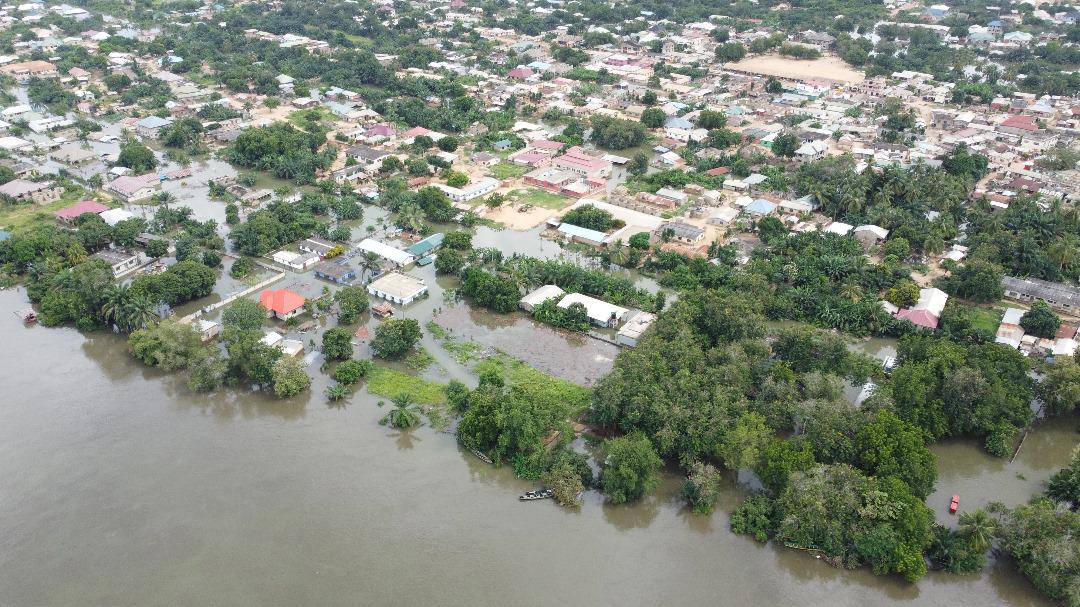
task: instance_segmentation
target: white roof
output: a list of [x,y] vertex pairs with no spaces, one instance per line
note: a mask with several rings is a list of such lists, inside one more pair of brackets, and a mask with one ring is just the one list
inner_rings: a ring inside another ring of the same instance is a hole
[[425,291],[427,287],[423,280],[398,272],[390,272],[380,277],[368,285],[368,292],[374,294],[378,292],[388,294],[398,299],[410,299]]
[[522,297],[520,301],[521,303],[534,306],[540,304],[549,299],[556,299],[564,295],[565,291],[556,285],[550,284],[540,287]]
[[557,304],[559,308],[565,309],[575,303],[581,303],[586,309],[588,316],[596,322],[605,323],[614,315],[617,320],[621,320],[629,310],[597,299],[578,293],[573,293],[566,296]]
[[869,232],[879,239],[885,239],[890,231],[879,226],[870,224],[864,224],[866,225],[861,225],[855,228],[855,233],[864,232]]
[[370,238],[366,238],[358,244],[358,248],[364,251],[371,252],[383,258],[391,261],[399,265],[406,265],[414,259],[411,254],[376,240]]
[[1017,308],[1010,308],[1005,309],[1001,322],[1003,324],[1019,325],[1022,317],[1025,312],[1025,310]]
[[260,343],[272,347],[282,341],[283,336],[278,333],[271,331],[267,331],[264,337],[260,339]]
[[948,295],[939,289],[935,288],[925,288],[920,290],[920,296],[918,302],[911,308],[926,310],[940,318],[942,312],[948,300]]
[[842,236],[848,234],[853,229],[852,225],[841,222],[834,222],[824,229],[824,232],[837,234]]
[[114,226],[118,223],[134,217],[132,213],[121,208],[113,208],[99,214],[108,226]]

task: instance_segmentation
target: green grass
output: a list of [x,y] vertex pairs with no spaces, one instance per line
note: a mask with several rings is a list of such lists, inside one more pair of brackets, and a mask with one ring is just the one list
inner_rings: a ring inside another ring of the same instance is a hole
[[425,370],[435,362],[435,360],[429,352],[421,348],[407,357],[405,361],[406,364],[411,370],[419,372]]
[[508,179],[521,177],[530,171],[531,167],[517,165],[507,162],[502,162],[491,167],[490,171],[493,176],[498,179]]
[[521,361],[504,354],[499,355],[478,362],[475,369],[478,374],[494,371],[500,374],[508,386],[521,390],[531,400],[542,402],[557,402],[566,404],[571,410],[572,417],[577,417],[588,407],[591,397],[591,390],[568,381],[556,378],[533,368]]
[[409,393],[417,403],[431,405],[443,404],[445,397],[442,385],[438,383],[413,376],[390,368],[377,366],[367,378],[366,385],[369,393],[390,398],[403,393]]
[[971,315],[971,321],[974,328],[988,331],[992,334],[996,332],[1001,320],[1001,311],[995,308],[979,307],[967,307]]
[[476,358],[479,353],[483,348],[480,344],[470,341],[459,342],[451,338],[443,341],[442,346],[458,363],[464,364]]
[[572,201],[564,196],[536,188],[529,188],[524,190],[518,190],[513,194],[519,202],[550,209],[557,210],[561,209],[569,205]]

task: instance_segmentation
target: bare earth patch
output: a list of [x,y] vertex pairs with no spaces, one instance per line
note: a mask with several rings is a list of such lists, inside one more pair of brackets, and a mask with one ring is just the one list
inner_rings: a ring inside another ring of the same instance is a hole
[[828,56],[813,60],[799,60],[773,54],[750,57],[735,63],[728,63],[725,67],[729,69],[768,76],[802,80],[817,79],[848,83],[856,83],[864,81],[865,75],[836,56]]

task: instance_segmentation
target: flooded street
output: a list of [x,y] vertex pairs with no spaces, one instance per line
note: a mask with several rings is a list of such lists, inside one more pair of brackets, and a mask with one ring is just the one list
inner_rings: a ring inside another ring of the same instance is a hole
[[[626,507],[606,506],[596,492],[588,492],[580,511],[562,510],[550,502],[519,504],[516,494],[532,486],[459,450],[452,436],[425,428],[403,433],[376,424],[383,412],[362,389],[343,408],[328,407],[321,393],[328,379],[313,368],[313,390],[290,402],[232,390],[205,397],[188,393],[181,377],[146,369],[127,355],[122,339],[101,333],[84,336],[72,329],[24,328],[11,313],[26,304],[22,290],[0,291],[0,329],[5,396],[0,411],[0,597],[9,605],[345,605],[368,604],[542,605],[569,599],[582,604],[716,604],[718,595],[733,605],[1048,606],[1010,564],[994,563],[982,576],[954,577],[932,573],[914,586],[867,571],[839,571],[799,552],[761,544],[728,531],[727,514],[741,497],[741,490],[727,484],[715,516],[693,517],[678,500],[679,477],[668,473],[661,489],[642,503]],[[1070,421],[1057,430],[1036,429],[1018,459],[1028,481],[1013,481],[1016,470],[979,455],[975,447],[947,444],[935,449],[942,461],[939,488],[969,482],[997,491],[1008,482],[1009,501],[1020,500],[1065,459],[1075,440]]]

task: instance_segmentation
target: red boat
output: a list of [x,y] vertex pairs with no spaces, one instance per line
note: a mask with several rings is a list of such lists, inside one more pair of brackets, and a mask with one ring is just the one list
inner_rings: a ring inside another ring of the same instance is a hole
[[959,504],[959,495],[953,495],[951,501],[949,508],[949,513],[954,514],[957,512]]

